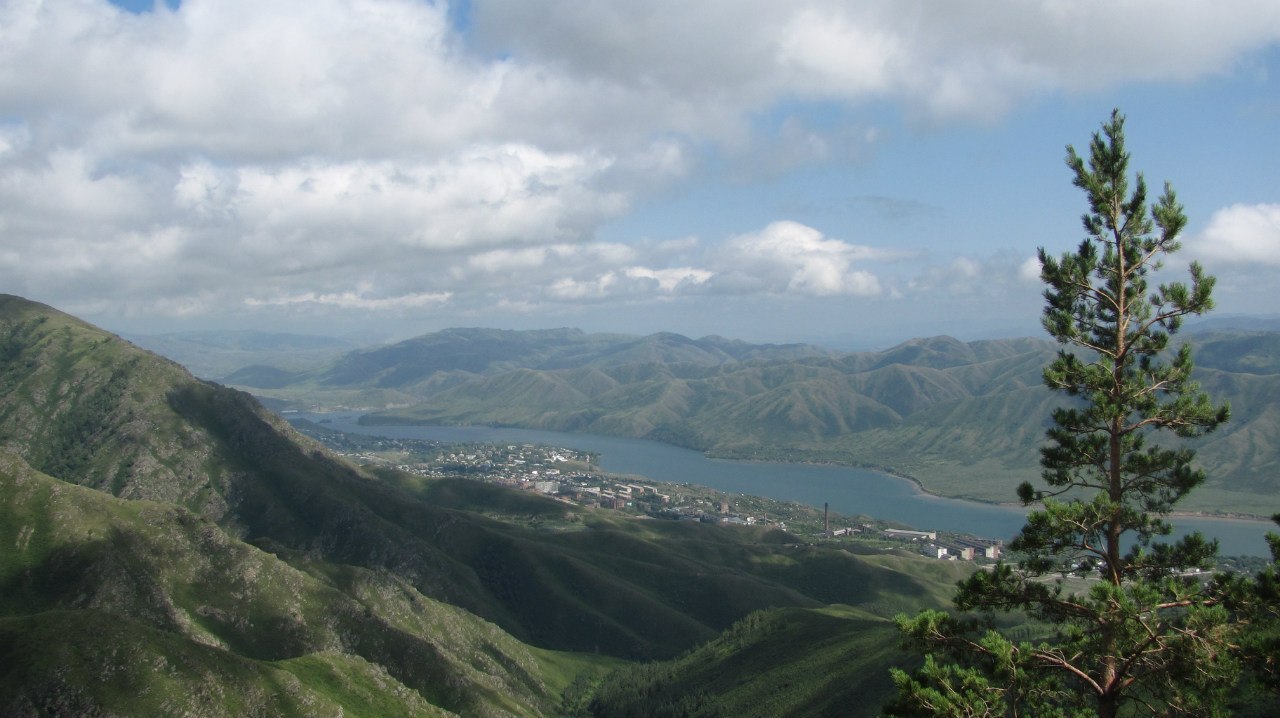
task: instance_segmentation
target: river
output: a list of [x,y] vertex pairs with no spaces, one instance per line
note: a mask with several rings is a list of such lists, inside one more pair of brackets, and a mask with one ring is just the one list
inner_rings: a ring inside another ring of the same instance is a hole
[[[599,453],[601,469],[611,473],[642,476],[655,481],[692,483],[727,492],[762,496],[821,508],[827,502],[833,511],[849,516],[863,515],[927,530],[946,530],[1008,540],[1021,528],[1025,515],[1024,509],[935,496],[921,491],[913,481],[873,471],[848,467],[720,460],[707,458],[700,452],[651,441],[594,435],[509,428],[436,426],[358,425],[359,413],[291,414],[344,432],[400,438],[473,443],[537,443]],[[1277,527],[1271,522],[1174,516],[1175,535],[1195,530],[1219,539],[1221,555],[1269,556],[1264,535]]]

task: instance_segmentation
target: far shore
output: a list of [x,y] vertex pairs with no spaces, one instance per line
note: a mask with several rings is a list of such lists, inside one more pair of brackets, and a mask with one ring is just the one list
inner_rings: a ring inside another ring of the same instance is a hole
[[[930,489],[916,477],[883,466],[830,460],[789,461],[781,460],[740,458],[731,456],[718,456],[700,448],[639,437],[615,436],[614,438],[645,440],[696,451],[711,459],[742,462],[826,466],[838,466],[876,472],[913,483],[921,493],[941,499],[958,500],[1013,509],[1026,508],[1020,502],[996,501],[968,496],[944,494]],[[1166,515],[1172,518],[1197,518],[1241,522],[1272,523],[1272,516],[1268,515],[1233,512],[1198,511],[1175,511]],[[407,417],[384,417],[390,420],[373,422],[367,425],[408,426],[436,426],[464,428],[470,426],[499,429],[508,428],[567,433],[554,429],[509,425],[471,424],[446,424],[415,421]],[[378,409],[365,408],[352,410],[314,411],[306,413],[358,413],[362,417]]]
[[[855,462],[821,461],[775,461],[767,459],[743,459],[730,456],[719,456],[703,451],[708,458],[730,461],[741,461],[751,463],[768,463],[831,466],[840,466],[877,472],[913,483],[920,492],[936,498],[967,501],[1001,507],[1018,509],[1027,508],[1020,502],[998,501],[963,495],[951,495],[932,490],[917,477],[878,465],[860,464]],[[1195,518],[1247,522],[1258,522],[1273,523],[1272,515],[1232,512],[1199,511],[1173,511],[1166,515],[1170,517]],[[700,451],[692,447],[681,447]],[[1280,511],[1275,515],[1280,516]]]

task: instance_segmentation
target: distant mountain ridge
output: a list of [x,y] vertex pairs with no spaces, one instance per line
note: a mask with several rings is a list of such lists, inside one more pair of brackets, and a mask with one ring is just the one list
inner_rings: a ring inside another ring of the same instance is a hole
[[[656,439],[730,458],[841,462],[887,469],[916,478],[939,493],[991,501],[1011,501],[1015,485],[1038,474],[1038,452],[1048,414],[1060,399],[1043,387],[1041,372],[1058,348],[1047,340],[1024,338],[963,342],[951,337],[918,338],[881,351],[843,354],[808,345],[754,345],[711,337],[695,340],[669,333],[641,337],[585,333],[567,329],[525,332],[456,328],[376,349],[352,352],[324,370],[252,384],[256,376],[245,373],[232,377],[265,396],[325,403],[325,396],[362,397],[365,406],[381,403],[403,406],[369,416],[375,422],[500,425]],[[1280,418],[1268,400],[1280,395],[1280,332],[1211,330],[1191,334],[1202,382],[1215,398],[1230,400],[1237,409],[1232,423],[1199,443],[1201,459],[1210,471],[1210,485],[1191,496],[1188,507],[1201,510],[1265,514],[1280,509]]]
[[807,345],[753,345],[710,336],[696,341],[671,332],[638,337],[616,334],[589,334],[576,329],[560,329],[523,331],[459,328],[430,334],[383,347],[352,352],[315,377],[319,384],[333,386],[368,384],[380,387],[404,389],[437,373],[463,372],[471,374],[485,374],[520,368],[547,370],[649,363],[713,366],[732,361],[826,355],[831,352]]

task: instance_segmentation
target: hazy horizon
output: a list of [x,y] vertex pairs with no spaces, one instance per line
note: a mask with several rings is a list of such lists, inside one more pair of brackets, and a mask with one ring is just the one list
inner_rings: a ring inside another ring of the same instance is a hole
[[[641,337],[664,332],[680,334],[694,340],[714,337],[756,344],[807,344],[838,351],[877,351],[915,340],[946,336],[965,342],[989,340],[1031,338],[1050,339],[1043,331],[1022,331],[1013,327],[993,327],[985,330],[969,327],[963,332],[940,332],[909,334],[873,334],[859,335],[835,332],[822,335],[756,339],[719,332],[687,333],[666,329],[644,332],[621,331],[605,327],[597,328],[563,325],[512,327],[458,324],[404,335],[367,330],[350,332],[300,331],[294,327],[278,328],[250,328],[231,326],[212,328],[175,327],[161,331],[121,329],[103,326],[108,330],[126,337],[155,337],[214,334],[274,334],[331,339],[351,343],[354,347],[365,348],[390,344],[441,331],[464,329],[519,331],[576,330],[591,334],[614,334]],[[1280,331],[1280,314],[1260,315],[1233,314],[1190,319],[1184,327],[1184,332],[1192,333],[1224,326],[1248,330]]]

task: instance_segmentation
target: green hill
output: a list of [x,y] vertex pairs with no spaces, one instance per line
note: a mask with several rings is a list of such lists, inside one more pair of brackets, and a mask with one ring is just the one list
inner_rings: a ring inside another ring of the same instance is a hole
[[502,631],[462,610],[428,599],[395,575],[347,566],[293,566],[278,557],[230,537],[214,523],[169,503],[124,500],[44,476],[9,454],[0,455],[0,540],[14,547],[0,567],[0,651],[15,658],[0,676],[0,706],[9,705],[5,716],[46,709],[53,701],[73,701],[66,710],[79,715],[78,702],[125,714],[180,714],[340,715],[344,710],[364,715],[468,713],[502,715],[546,711],[558,703],[557,687],[545,683],[541,656]]
[[895,694],[884,666],[902,664],[908,659],[898,651],[899,633],[893,624],[842,606],[822,609],[778,609],[752,614],[713,641],[673,661],[613,673],[603,683],[584,712],[600,718],[648,718],[659,716],[770,718],[834,717],[853,718],[879,716],[879,707]]

